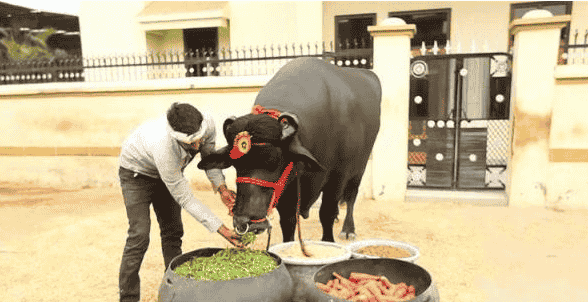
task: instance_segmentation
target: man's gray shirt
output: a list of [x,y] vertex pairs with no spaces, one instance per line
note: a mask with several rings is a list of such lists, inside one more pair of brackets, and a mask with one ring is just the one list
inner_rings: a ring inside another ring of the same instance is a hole
[[[215,232],[223,223],[214,213],[199,200],[195,198],[188,181],[183,174],[185,167],[193,160],[194,156],[182,148],[177,140],[171,136],[166,116],[147,122],[134,131],[125,141],[121,147],[120,166],[129,170],[154,178],[160,179],[164,182],[175,201],[179,204],[211,232]],[[215,129],[214,124],[211,119],[198,150],[203,158],[207,156],[215,150]],[[206,170],[206,174],[215,189],[226,182],[220,169]]]

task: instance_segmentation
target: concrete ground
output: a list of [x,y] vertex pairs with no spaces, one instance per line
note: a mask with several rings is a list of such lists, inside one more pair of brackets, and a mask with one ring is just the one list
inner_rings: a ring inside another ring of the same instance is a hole
[[[538,207],[519,208],[490,206],[486,207],[444,201],[398,202],[359,200],[355,212],[358,238],[386,238],[409,242],[420,248],[421,256],[417,263],[430,272],[438,287],[442,301],[587,301],[588,293],[584,274],[588,271],[588,209],[563,209],[555,210]],[[127,230],[126,214],[119,188],[92,188],[70,191],[57,188],[40,188],[12,183],[0,183],[0,301],[116,301],[118,297],[118,270]],[[158,288],[164,271],[158,227],[153,214],[151,243],[141,269],[142,287],[142,301],[156,301]],[[184,211],[185,236],[183,248],[185,252],[204,247],[226,247],[226,242],[218,235],[209,233]],[[230,226],[231,221],[218,196],[209,191],[200,191],[195,186],[195,194],[200,198]],[[321,232],[317,209],[312,209],[309,220],[302,220],[304,239],[320,240]],[[277,213],[273,220],[272,242],[282,242]],[[339,233],[345,212],[342,208],[340,222],[335,225],[335,234]],[[267,236],[262,235],[255,246],[264,247]]]

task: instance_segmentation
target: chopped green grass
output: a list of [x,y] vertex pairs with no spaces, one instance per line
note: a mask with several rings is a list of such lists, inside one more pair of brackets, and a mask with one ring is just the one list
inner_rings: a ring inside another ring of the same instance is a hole
[[256,234],[252,232],[248,232],[240,238],[240,241],[246,246],[252,243],[256,240]]
[[225,281],[239,278],[260,276],[277,268],[276,260],[264,250],[227,248],[220,251],[210,257],[198,257],[184,263],[175,268],[174,272],[178,275],[197,280],[220,281]]

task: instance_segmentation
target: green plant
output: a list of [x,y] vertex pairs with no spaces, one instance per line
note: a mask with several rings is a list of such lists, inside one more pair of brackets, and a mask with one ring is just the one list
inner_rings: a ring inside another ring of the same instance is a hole
[[228,248],[220,251],[210,257],[198,257],[184,263],[175,268],[174,272],[178,275],[197,280],[220,281],[224,281],[253,276],[259,276],[272,271],[277,268],[276,260],[265,251],[261,250],[243,249]]
[[12,29],[6,29],[0,28],[0,33],[5,37],[0,42],[4,46],[9,59],[13,61],[24,61],[38,59],[51,59],[55,58],[55,55],[47,45],[47,39],[52,35],[56,33],[56,30],[52,28],[47,29],[37,34],[29,33],[21,33],[20,30]]
[[256,240],[256,234],[252,232],[248,232],[240,238],[240,241],[246,246],[252,243]]

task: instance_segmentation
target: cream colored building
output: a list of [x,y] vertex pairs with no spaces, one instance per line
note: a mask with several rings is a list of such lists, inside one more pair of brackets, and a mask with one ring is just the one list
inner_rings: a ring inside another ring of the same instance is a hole
[[[389,17],[389,13],[398,14],[430,13],[434,10],[448,11],[443,30],[454,48],[460,43],[464,51],[469,50],[473,40],[481,51],[485,47],[492,51],[508,52],[509,26],[511,19],[511,4],[534,3],[517,1],[380,1],[254,1],[83,1],[80,8],[81,37],[84,56],[141,53],[152,51],[186,51],[184,41],[185,29],[215,29],[218,48],[240,49],[273,44],[328,42],[336,40],[336,18],[363,15],[374,19],[372,26]],[[578,28],[582,31],[588,20],[588,2],[573,1],[571,13],[572,17],[571,30]]]

